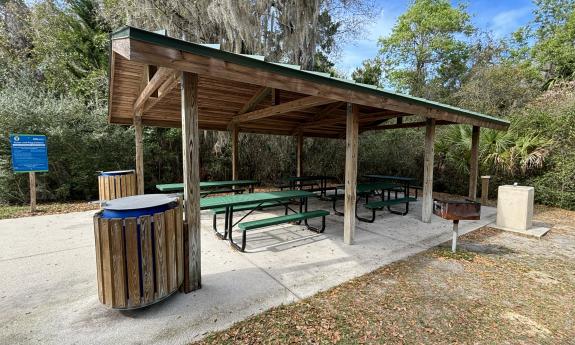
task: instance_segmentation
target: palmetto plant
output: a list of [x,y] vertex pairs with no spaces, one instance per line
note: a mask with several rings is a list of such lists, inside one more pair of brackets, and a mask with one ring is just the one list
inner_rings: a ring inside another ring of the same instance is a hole
[[[537,134],[531,133],[519,133],[512,128],[506,132],[487,129],[481,130],[479,158],[484,171],[503,174],[510,176],[526,176],[541,168],[552,149],[553,141]],[[461,174],[467,174],[469,170],[469,163],[471,144],[471,126],[454,126],[446,129],[437,145],[437,152],[442,155],[444,163],[454,168]]]

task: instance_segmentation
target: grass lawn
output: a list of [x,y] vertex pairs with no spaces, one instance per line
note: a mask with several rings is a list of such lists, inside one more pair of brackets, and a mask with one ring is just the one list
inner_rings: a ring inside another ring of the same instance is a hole
[[36,213],[32,214],[29,205],[0,205],[0,219],[14,218],[52,214],[56,214],[82,211],[97,210],[100,205],[86,202],[69,202],[67,203],[52,203],[38,204]]
[[209,335],[198,344],[325,344],[337,343],[346,344],[447,344],[575,344],[575,212],[538,207],[536,218],[553,225],[552,231],[540,240],[515,235],[488,228],[484,228],[462,237],[458,255],[452,255],[446,244],[385,267],[336,287],[293,304],[278,307],[238,323],[226,330]]

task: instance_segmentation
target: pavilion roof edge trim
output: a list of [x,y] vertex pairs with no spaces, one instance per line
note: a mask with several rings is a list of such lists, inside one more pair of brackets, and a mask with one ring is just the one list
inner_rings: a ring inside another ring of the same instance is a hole
[[214,58],[248,67],[261,69],[291,77],[303,79],[313,82],[321,83],[335,87],[373,94],[412,104],[428,107],[457,114],[481,121],[486,121],[504,127],[509,127],[510,122],[497,117],[417,97],[388,90],[371,85],[358,83],[354,81],[322,75],[314,71],[308,71],[284,66],[276,63],[264,61],[243,55],[212,48],[205,45],[190,42],[141,29],[129,26],[125,26],[111,33],[111,40],[123,39],[127,38],[180,50],[206,57]]

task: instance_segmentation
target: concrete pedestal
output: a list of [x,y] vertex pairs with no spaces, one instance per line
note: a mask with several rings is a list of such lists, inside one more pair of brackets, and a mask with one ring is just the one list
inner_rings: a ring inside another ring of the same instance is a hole
[[498,227],[508,228],[518,230],[528,230],[532,225],[533,212],[534,194],[534,187],[505,185],[499,187],[498,192],[497,215],[496,223]]
[[497,216],[495,228],[535,237],[541,237],[550,229],[542,226],[533,227],[534,187],[522,186],[505,185],[498,188]]

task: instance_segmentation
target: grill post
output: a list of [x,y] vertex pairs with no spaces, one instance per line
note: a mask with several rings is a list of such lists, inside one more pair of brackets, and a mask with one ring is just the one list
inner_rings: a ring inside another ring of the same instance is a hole
[[455,253],[456,251],[457,242],[458,232],[458,228],[459,220],[453,220],[453,228],[452,247],[452,252]]

